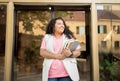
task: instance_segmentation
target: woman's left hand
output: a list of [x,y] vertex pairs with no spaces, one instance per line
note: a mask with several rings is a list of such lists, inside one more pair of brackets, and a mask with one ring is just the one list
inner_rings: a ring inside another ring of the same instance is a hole
[[68,57],[72,54],[70,50],[71,49],[63,49],[61,54],[63,54],[67,57]]

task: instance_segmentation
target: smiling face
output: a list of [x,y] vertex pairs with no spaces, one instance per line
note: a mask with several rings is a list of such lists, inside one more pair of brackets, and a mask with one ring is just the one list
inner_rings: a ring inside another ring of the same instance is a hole
[[56,21],[54,29],[54,34],[62,34],[64,31],[65,27],[63,21],[60,19],[56,20]]

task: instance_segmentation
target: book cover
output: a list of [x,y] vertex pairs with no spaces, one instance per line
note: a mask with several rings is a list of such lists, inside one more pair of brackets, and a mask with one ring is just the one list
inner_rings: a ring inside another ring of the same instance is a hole
[[79,42],[79,41],[71,39],[69,40],[65,43],[64,48],[71,49],[69,50],[74,51],[80,43]]

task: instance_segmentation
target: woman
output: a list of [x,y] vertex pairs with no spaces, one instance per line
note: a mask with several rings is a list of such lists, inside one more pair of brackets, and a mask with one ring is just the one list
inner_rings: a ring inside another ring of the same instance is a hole
[[66,41],[68,41],[68,39],[75,39],[74,35],[73,34],[68,28],[66,25],[64,20],[60,17],[57,18],[53,19],[52,19],[48,25],[46,30],[46,34],[42,41],[40,51],[40,55],[44,57],[43,68],[42,77],[42,81],[79,81],[79,76],[78,72],[77,65],[75,57],[78,57],[80,54],[80,46],[79,46],[74,50],[76,51],[71,52],[70,49],[67,49],[63,48]]

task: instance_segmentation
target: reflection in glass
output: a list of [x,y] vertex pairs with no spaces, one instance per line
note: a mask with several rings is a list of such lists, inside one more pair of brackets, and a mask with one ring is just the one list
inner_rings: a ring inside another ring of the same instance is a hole
[[[98,21],[98,38],[99,54],[99,61],[100,67],[99,65],[100,71],[100,81],[120,81],[120,76],[119,78],[120,74],[120,32],[119,34],[120,27],[119,29],[120,25],[120,5],[108,4],[101,4],[97,5],[97,11],[98,15],[97,13]],[[106,26],[105,30],[103,27],[100,31],[100,26]],[[105,33],[101,33],[99,32],[104,32],[104,30],[108,31]]]
[[4,81],[4,64],[5,60],[4,62],[5,58],[4,60],[5,54],[5,42],[6,28],[6,5],[4,5],[0,4],[0,81]]
[[[45,28],[50,18],[50,13],[47,11],[30,11],[18,10],[17,13],[17,27],[16,32],[17,30],[16,35],[16,51],[15,55],[17,71],[17,81],[41,81],[41,73],[42,69],[43,57],[41,57],[39,53],[40,45],[42,39],[45,33]],[[14,71],[16,74],[15,68]]]

